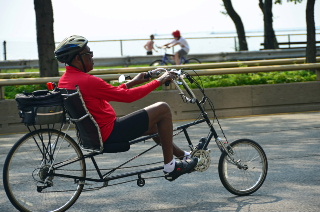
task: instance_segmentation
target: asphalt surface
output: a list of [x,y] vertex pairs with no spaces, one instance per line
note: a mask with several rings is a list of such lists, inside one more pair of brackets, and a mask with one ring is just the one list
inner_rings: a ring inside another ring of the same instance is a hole
[[[231,141],[242,138],[247,138],[257,141],[264,149],[268,157],[269,169],[265,182],[259,190],[252,195],[239,197],[228,192],[223,186],[220,181],[217,168],[220,154],[214,142],[209,147],[212,151],[212,162],[210,168],[205,172],[196,172],[184,175],[171,183],[162,178],[146,179],[145,187],[138,187],[135,181],[115,186],[105,187],[99,190],[83,192],[77,201],[68,211],[74,211],[78,212],[87,211],[93,212],[98,211],[119,211],[169,212],[196,211],[200,212],[209,211],[246,211],[250,212],[273,211],[320,211],[320,203],[319,199],[320,185],[320,112],[308,112],[306,113],[298,113],[243,117],[221,119],[220,123],[228,140]],[[11,147],[23,134],[0,135],[0,168],[1,172],[0,191],[0,212],[16,211],[7,198],[3,188],[2,171],[6,155]],[[141,143],[133,145],[129,152],[98,156],[97,161],[99,165],[108,162],[124,161],[152,144],[150,143]],[[208,131],[206,125],[202,124],[191,128],[189,132],[192,140],[196,143],[199,138],[206,136]],[[161,150],[158,146],[147,156],[140,157],[142,160],[157,159],[161,160]],[[187,149],[186,142],[182,134],[175,136],[175,141],[178,145]],[[143,177],[162,176],[161,170],[148,174],[143,174]],[[174,122],[176,127],[187,122]],[[219,135],[223,137],[221,131],[217,130]],[[127,180],[136,180],[136,176]],[[89,160],[86,165],[90,167]],[[215,127],[219,129],[216,122]]]

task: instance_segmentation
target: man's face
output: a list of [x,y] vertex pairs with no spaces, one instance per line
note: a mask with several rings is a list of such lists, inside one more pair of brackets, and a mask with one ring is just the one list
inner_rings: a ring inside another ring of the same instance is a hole
[[92,70],[93,68],[94,63],[93,60],[93,52],[91,52],[89,47],[87,45],[85,48],[79,55],[82,59],[84,63],[85,67],[85,70],[88,72]]

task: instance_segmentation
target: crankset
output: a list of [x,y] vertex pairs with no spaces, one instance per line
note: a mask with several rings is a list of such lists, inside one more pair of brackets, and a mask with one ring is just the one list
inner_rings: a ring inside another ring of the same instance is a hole
[[196,165],[195,170],[201,172],[203,172],[207,170],[210,166],[211,162],[211,158],[210,154],[211,150],[210,149],[206,150],[199,149],[198,151],[197,149],[191,153],[192,157],[196,157],[199,158],[198,164]]

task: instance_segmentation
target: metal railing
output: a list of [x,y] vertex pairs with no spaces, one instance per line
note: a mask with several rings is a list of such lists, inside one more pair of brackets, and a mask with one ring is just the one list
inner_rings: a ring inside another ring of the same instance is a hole
[[[297,64],[301,64],[305,63],[305,58],[292,58],[288,59],[262,60],[247,61],[229,62],[208,63],[204,64],[197,64],[191,65],[193,64],[174,66],[169,66],[177,68],[184,67],[201,69],[205,69],[230,68],[242,66],[259,66],[278,65]],[[95,69],[88,73],[96,75],[109,74],[130,73],[134,73],[147,71],[153,68],[151,67],[140,67],[136,68],[119,68],[99,69]],[[39,77],[41,73],[37,72],[17,72],[15,73],[0,73],[0,79],[26,78]],[[59,71],[60,77],[66,71]],[[317,57],[315,61],[320,62],[320,57]]]
[[[305,57],[306,53],[306,49],[277,49],[275,50],[253,51],[229,52],[224,52],[212,54],[189,54],[188,57],[193,58],[194,57],[198,59],[203,63],[223,62],[234,61],[262,60],[272,59],[293,58]],[[108,58],[104,58],[94,57],[94,63],[95,67],[103,67],[122,66],[127,67],[133,65],[144,65],[152,63],[150,62],[163,58],[159,55],[153,55],[153,56],[115,57]],[[17,69],[23,72],[27,69],[39,69],[39,60],[12,60],[10,61],[0,61],[0,72],[3,70],[13,69]],[[66,65],[59,63],[60,69]],[[317,54],[320,57],[320,49],[319,47]]]
[[[289,62],[292,63],[295,61],[301,61],[301,58],[296,60],[277,60],[273,60],[274,63],[266,61],[264,66],[257,66],[257,61],[249,61],[246,63],[242,62],[241,64],[246,64],[251,67],[235,67],[233,66],[237,66],[236,63],[240,66],[238,62],[232,63],[216,64],[217,63],[208,64],[202,64],[171,66],[165,66],[166,68],[170,68],[190,70],[197,70],[197,75],[213,75],[230,74],[251,73],[264,72],[285,71],[302,70],[315,69],[320,70],[320,63],[304,64],[292,64],[288,65]],[[147,71],[151,69],[151,67],[137,67],[133,68],[128,68],[108,69],[94,70],[90,73],[96,75],[106,81],[117,80],[121,74],[126,74],[132,77],[138,73]],[[4,86],[19,85],[44,84],[48,82],[58,82],[61,77],[43,77],[39,78],[28,78],[6,79],[0,79],[0,100],[5,98],[4,90]],[[194,71],[189,71],[189,75],[195,75]],[[319,70],[318,73],[318,80],[320,80],[320,75]],[[283,65],[283,63],[287,63],[287,65]],[[265,61],[260,61],[261,64]]]
[[[145,43],[148,39],[115,39],[113,40],[94,40],[89,42],[93,47],[96,56],[101,57],[106,57],[129,56],[127,55],[134,56],[145,55],[145,51],[143,47]],[[222,52],[230,52],[239,50],[238,43],[238,36],[218,36],[196,37],[187,37],[185,38],[189,41],[191,48],[191,53],[196,54]],[[295,34],[280,34],[276,35],[279,42],[283,42],[306,41],[306,33],[297,33]],[[261,49],[261,44],[264,39],[263,35],[248,35],[246,36],[250,51],[253,51]],[[32,43],[33,51],[30,51],[30,45],[25,48],[19,48],[20,53],[25,49],[27,49],[24,56],[21,56],[21,58],[26,58],[30,59],[39,57],[36,53],[36,43]],[[6,44],[9,42],[3,41],[3,50],[4,60],[10,59],[10,51],[16,51],[6,48]],[[167,42],[168,40],[172,40],[172,38],[156,38],[155,41],[157,43]],[[320,40],[320,33],[316,33],[316,40]],[[28,58],[30,54],[35,55],[30,58]]]

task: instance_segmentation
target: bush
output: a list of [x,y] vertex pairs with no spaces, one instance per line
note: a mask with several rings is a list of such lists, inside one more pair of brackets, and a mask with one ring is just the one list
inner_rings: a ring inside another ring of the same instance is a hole
[[31,92],[37,90],[43,90],[47,89],[46,85],[40,84],[38,85],[25,85],[7,86],[5,88],[5,98],[8,99],[14,99],[16,94],[26,92]]
[[[309,71],[301,70],[302,71],[297,71],[275,72],[268,72],[241,74],[216,75],[208,76],[200,76],[199,78],[202,83],[204,88],[219,87],[237,86],[250,85],[268,84],[289,83],[298,82],[315,81],[317,77],[313,71]],[[196,86],[194,84],[190,84],[191,88],[195,88]]]
[[[266,84],[289,83],[298,82],[315,81],[317,77],[313,71],[300,70],[300,71],[273,72],[250,73],[246,74],[237,74],[219,75],[203,76],[199,76],[201,80],[202,85],[204,88],[221,87],[235,86],[252,85]],[[26,92],[31,92],[35,90],[41,90],[46,89],[46,85],[24,85],[20,86],[6,86],[5,91],[6,99],[14,99],[16,94]],[[196,84],[189,84],[191,88],[196,88]],[[113,86],[118,86],[120,83],[114,83]],[[156,90],[162,90],[162,87],[161,87]],[[198,77],[194,77],[197,79]]]

